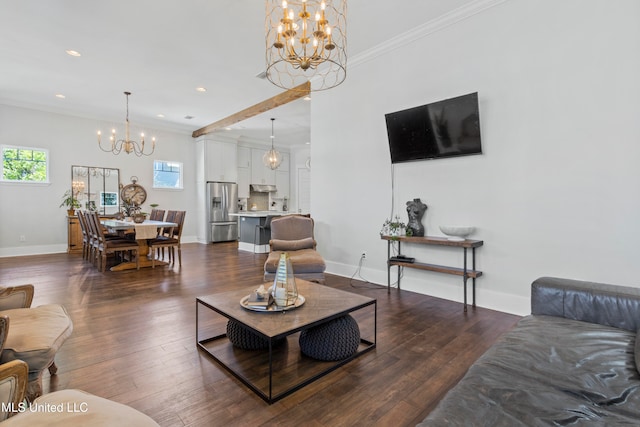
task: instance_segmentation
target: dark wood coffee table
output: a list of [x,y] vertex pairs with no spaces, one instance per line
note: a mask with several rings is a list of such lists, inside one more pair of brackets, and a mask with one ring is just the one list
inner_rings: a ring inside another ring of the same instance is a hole
[[[241,307],[240,300],[258,287],[257,285],[241,290],[203,296],[196,299],[196,336],[197,346],[268,403],[274,403],[376,347],[377,311],[377,301],[371,298],[298,279],[296,279],[299,294],[305,297],[305,303],[296,309],[280,312],[257,312]],[[355,354],[339,361],[323,362],[304,356],[300,351],[297,338],[291,336],[309,328],[319,325],[350,313],[358,322],[361,335],[360,343]],[[252,332],[268,341],[268,350],[243,350],[233,346],[226,335],[226,325],[229,320],[241,323]],[[274,345],[284,338],[286,342],[282,345]]]

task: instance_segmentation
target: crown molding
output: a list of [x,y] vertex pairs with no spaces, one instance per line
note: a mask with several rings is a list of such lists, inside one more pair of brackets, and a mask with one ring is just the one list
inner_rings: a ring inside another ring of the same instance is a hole
[[386,53],[408,44],[416,40],[423,38],[482,12],[495,6],[502,4],[509,0],[477,0],[453,10],[437,18],[422,24],[361,53],[354,56],[349,60],[349,67],[356,67]]
[[[0,98],[0,106],[2,106],[58,115],[69,117],[95,121],[101,124],[104,123],[111,127],[115,124],[120,127],[123,123],[122,116],[114,116],[106,117],[91,113],[86,113],[74,111],[63,107],[57,107],[46,105],[40,105],[31,103]],[[153,131],[165,132],[190,136],[193,131],[193,126],[172,122],[167,122],[157,119],[143,119],[132,124],[136,128],[145,128],[146,133]]]

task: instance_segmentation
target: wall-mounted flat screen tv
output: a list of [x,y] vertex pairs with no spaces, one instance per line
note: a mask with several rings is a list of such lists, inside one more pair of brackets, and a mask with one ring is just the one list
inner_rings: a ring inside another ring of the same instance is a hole
[[385,115],[391,159],[393,163],[467,155],[482,154],[478,100],[478,92],[469,94],[391,113]]

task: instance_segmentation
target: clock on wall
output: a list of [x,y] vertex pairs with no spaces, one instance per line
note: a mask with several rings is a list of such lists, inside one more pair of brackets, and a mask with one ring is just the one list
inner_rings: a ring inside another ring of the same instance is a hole
[[128,200],[133,203],[137,205],[141,205],[145,202],[147,197],[147,193],[145,189],[141,185],[137,184],[138,179],[136,176],[132,176],[131,179],[132,184],[128,184],[122,187],[120,194],[122,200]]

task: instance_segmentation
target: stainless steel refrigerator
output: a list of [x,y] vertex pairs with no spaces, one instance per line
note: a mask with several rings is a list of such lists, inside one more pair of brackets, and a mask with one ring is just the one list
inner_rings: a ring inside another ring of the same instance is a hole
[[226,182],[207,182],[207,201],[208,211],[207,215],[209,223],[208,236],[208,241],[213,242],[232,241],[238,239],[238,226],[237,217],[228,215],[231,213],[236,213],[238,209],[237,191],[237,184]]

